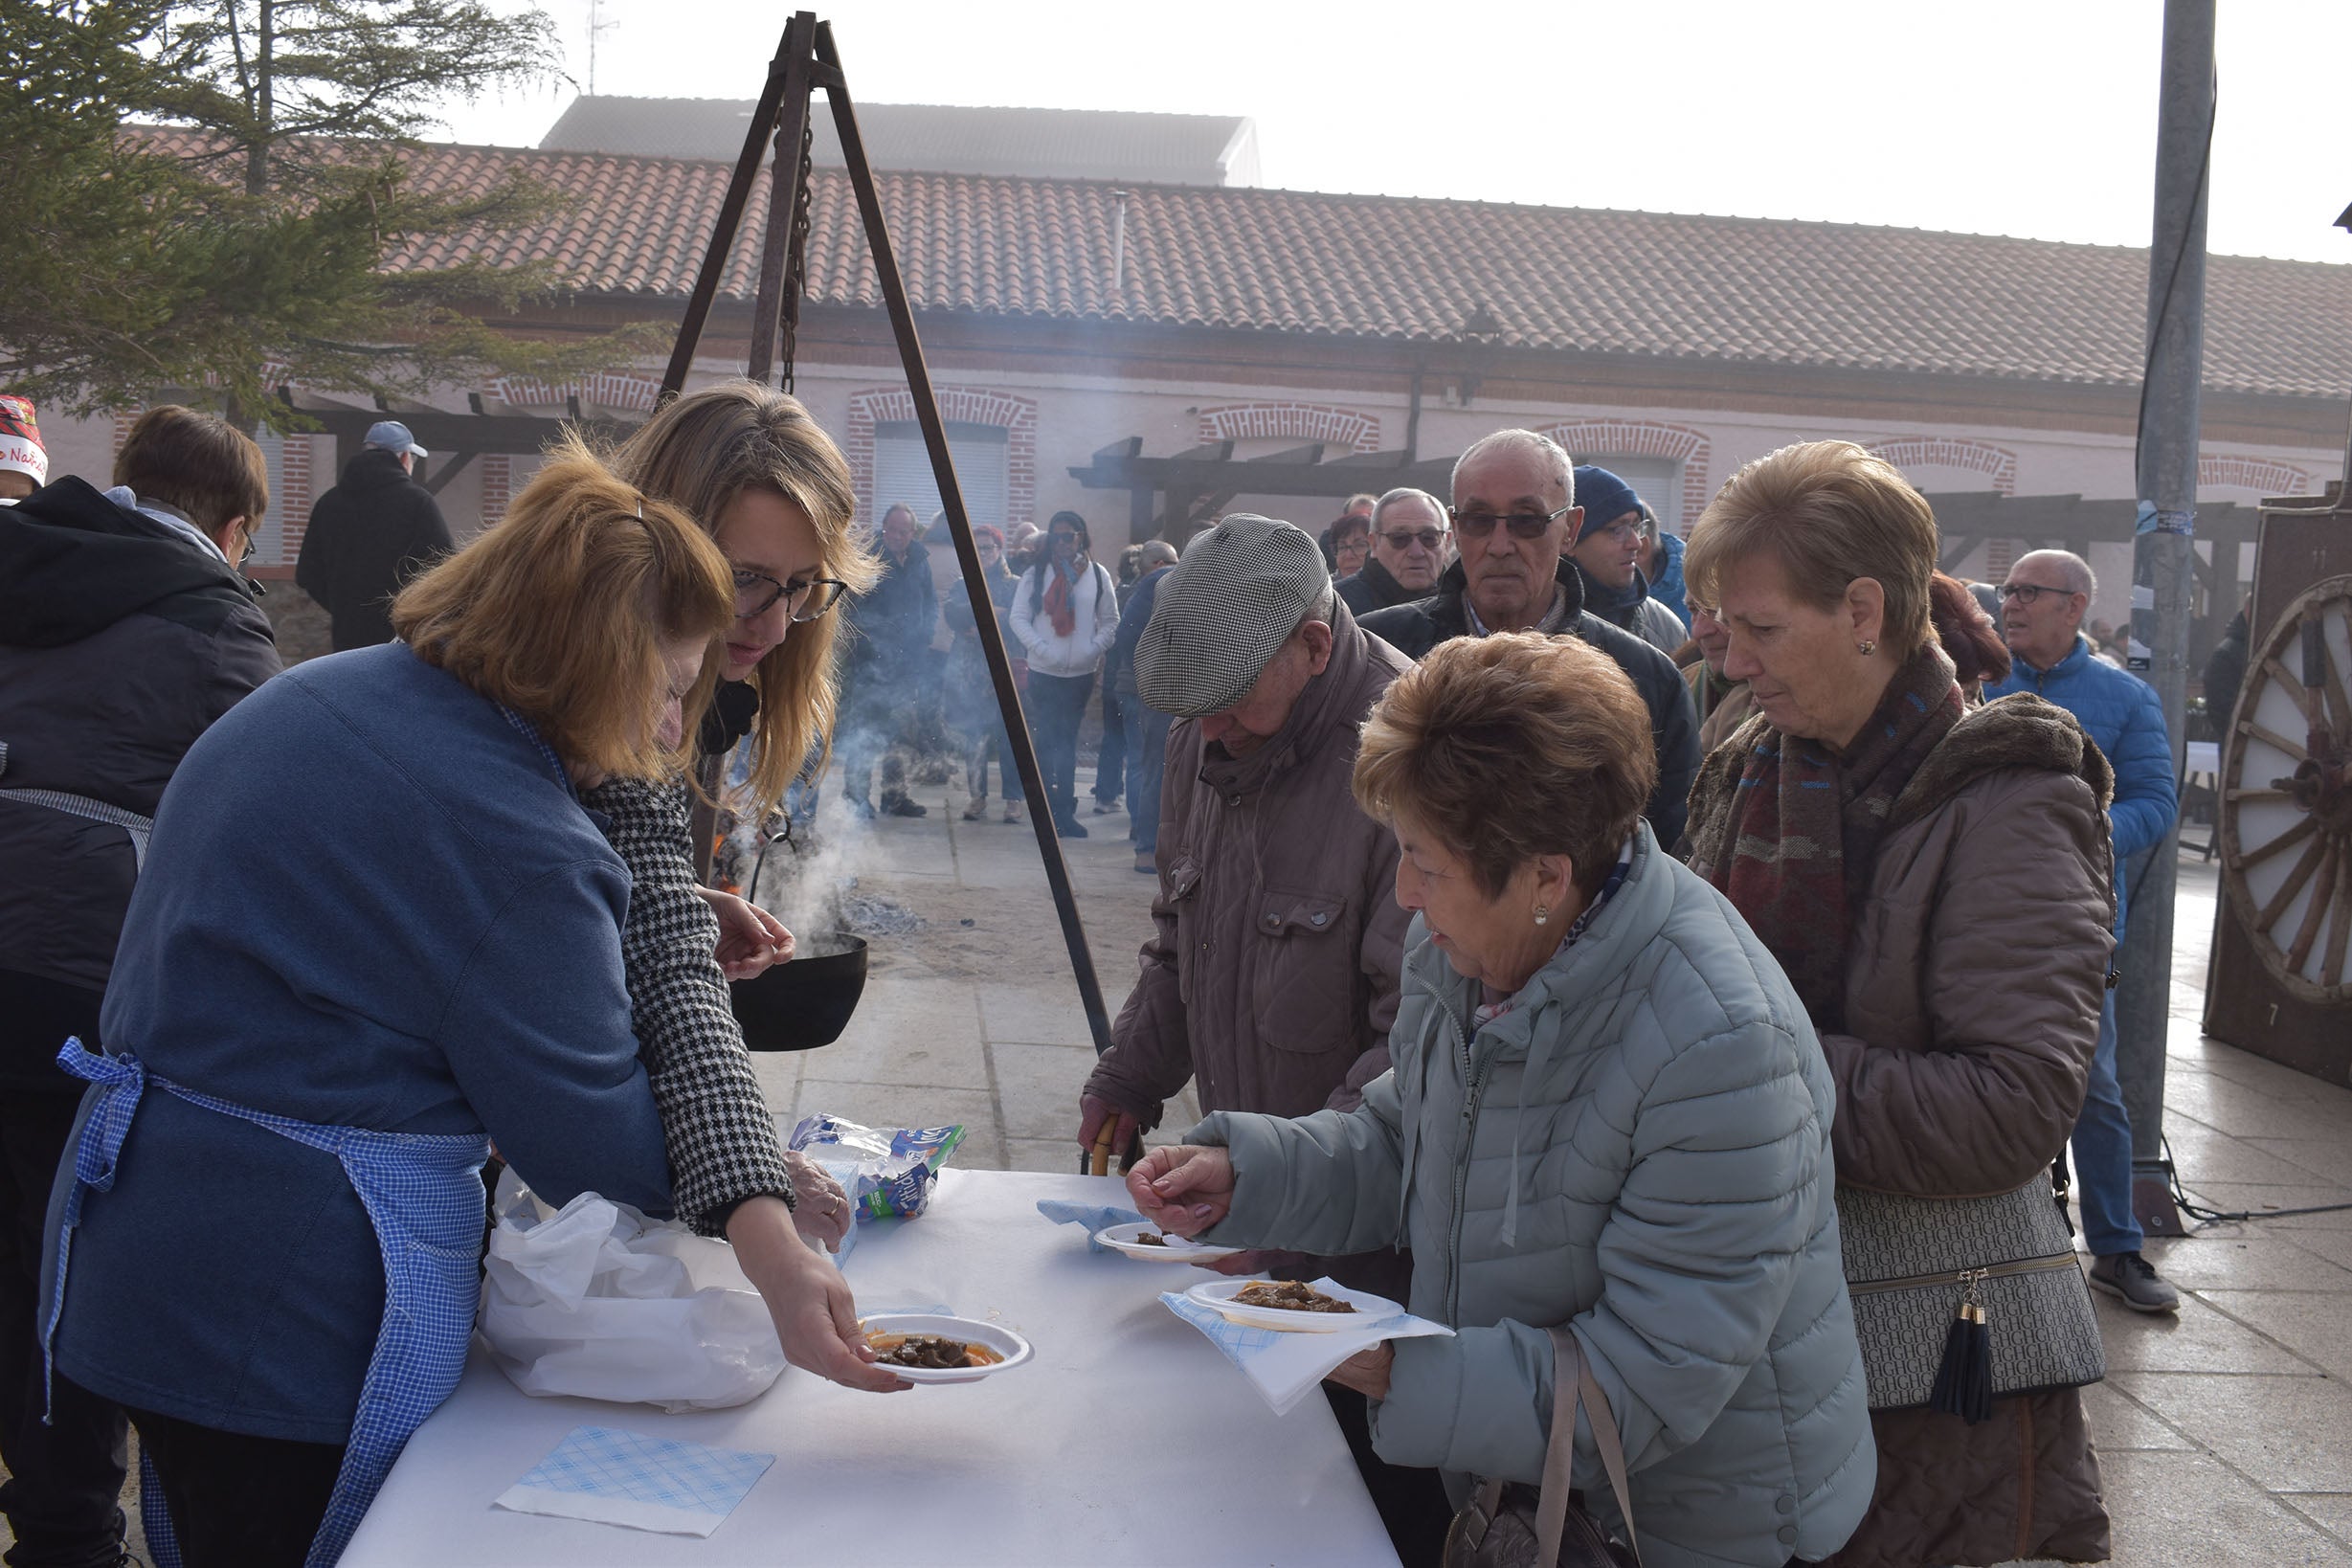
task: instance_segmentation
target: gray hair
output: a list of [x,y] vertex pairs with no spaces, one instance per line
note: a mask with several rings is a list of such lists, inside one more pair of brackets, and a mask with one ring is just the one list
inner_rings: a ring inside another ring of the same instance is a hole
[[1391,489],[1378,498],[1372,517],[1373,530],[1378,533],[1386,511],[1394,504],[1407,501],[1417,500],[1427,504],[1439,521],[1442,529],[1447,526],[1448,507],[1430,493],[1416,487],[1404,486]]
[[1449,479],[1449,487],[1458,487],[1460,472],[1465,465],[1493,450],[1532,450],[1543,454],[1554,469],[1568,504],[1575,504],[1574,459],[1556,440],[1538,432],[1522,428],[1512,428],[1492,433],[1471,443],[1457,459]]
[[1178,561],[1178,555],[1176,548],[1165,540],[1156,538],[1146,541],[1138,547],[1140,562],[1146,571],[1160,566],[1173,566]]
[[2070,594],[2081,594],[2088,599],[2096,599],[2096,577],[2087,561],[2072,552],[2061,549],[2042,549],[2029,552],[2016,561],[2013,568],[2023,567],[2029,561],[2048,561],[2055,567],[2061,583]]

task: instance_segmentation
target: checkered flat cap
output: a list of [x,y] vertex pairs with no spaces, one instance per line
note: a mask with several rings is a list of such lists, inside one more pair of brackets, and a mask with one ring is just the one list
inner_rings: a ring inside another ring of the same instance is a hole
[[1325,601],[1332,580],[1314,539],[1289,523],[1248,514],[1232,514],[1188,547],[1179,562],[1161,582],[1150,620],[1133,654],[1139,693],[1149,706],[1178,717],[1202,717],[1242,701],[1306,614]]

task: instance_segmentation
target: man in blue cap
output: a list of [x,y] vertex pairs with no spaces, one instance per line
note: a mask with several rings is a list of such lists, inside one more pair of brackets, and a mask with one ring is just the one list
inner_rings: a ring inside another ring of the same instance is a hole
[[331,616],[334,651],[375,645],[393,638],[387,612],[391,597],[412,577],[454,548],[453,537],[433,495],[412,478],[414,459],[429,456],[403,423],[385,419],[369,428],[362,450],[344,467],[338,484],[320,496],[313,505],[296,568],[297,584]]
[[1642,549],[1643,501],[1624,480],[1609,470],[1586,463],[1574,469],[1574,494],[1581,505],[1582,523],[1567,553],[1583,580],[1585,611],[1640,638],[1670,655],[1689,638],[1689,632],[1674,613],[1650,597],[1649,585],[1637,566]]

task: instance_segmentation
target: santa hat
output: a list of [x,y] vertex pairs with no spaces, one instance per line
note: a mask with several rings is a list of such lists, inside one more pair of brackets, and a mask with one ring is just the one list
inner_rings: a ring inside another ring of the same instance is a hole
[[17,395],[0,394],[0,471],[15,471],[30,475],[37,487],[46,483],[49,461],[36,423],[34,407],[29,399]]

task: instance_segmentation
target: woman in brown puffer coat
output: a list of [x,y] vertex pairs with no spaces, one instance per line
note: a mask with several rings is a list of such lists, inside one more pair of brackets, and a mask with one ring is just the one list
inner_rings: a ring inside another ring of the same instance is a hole
[[[1692,532],[1686,568],[1691,594],[1714,606],[1731,634],[1724,673],[1748,683],[1759,711],[1708,759],[1692,791],[1687,841],[1693,869],[1723,890],[1781,963],[1814,1019],[1838,1089],[1832,1137],[1849,1273],[1878,1195],[1954,1200],[2029,1191],[2066,1142],[2082,1102],[2112,941],[2107,763],[2063,709],[2015,696],[1970,710],[1928,622],[1937,537],[1930,508],[1891,466],[1846,442],[1787,447],[1748,466],[1724,489]],[[1881,1366],[1871,1365],[1879,1474],[1870,1512],[1832,1562],[1842,1568],[2001,1563],[2019,1557],[2104,1561],[2110,1543],[2097,1469],[2077,1390],[2069,1386],[1995,1400],[1976,1423],[1931,1407],[1879,1408]],[[2023,1333],[2026,1320],[2010,1312],[1991,1333]]]

